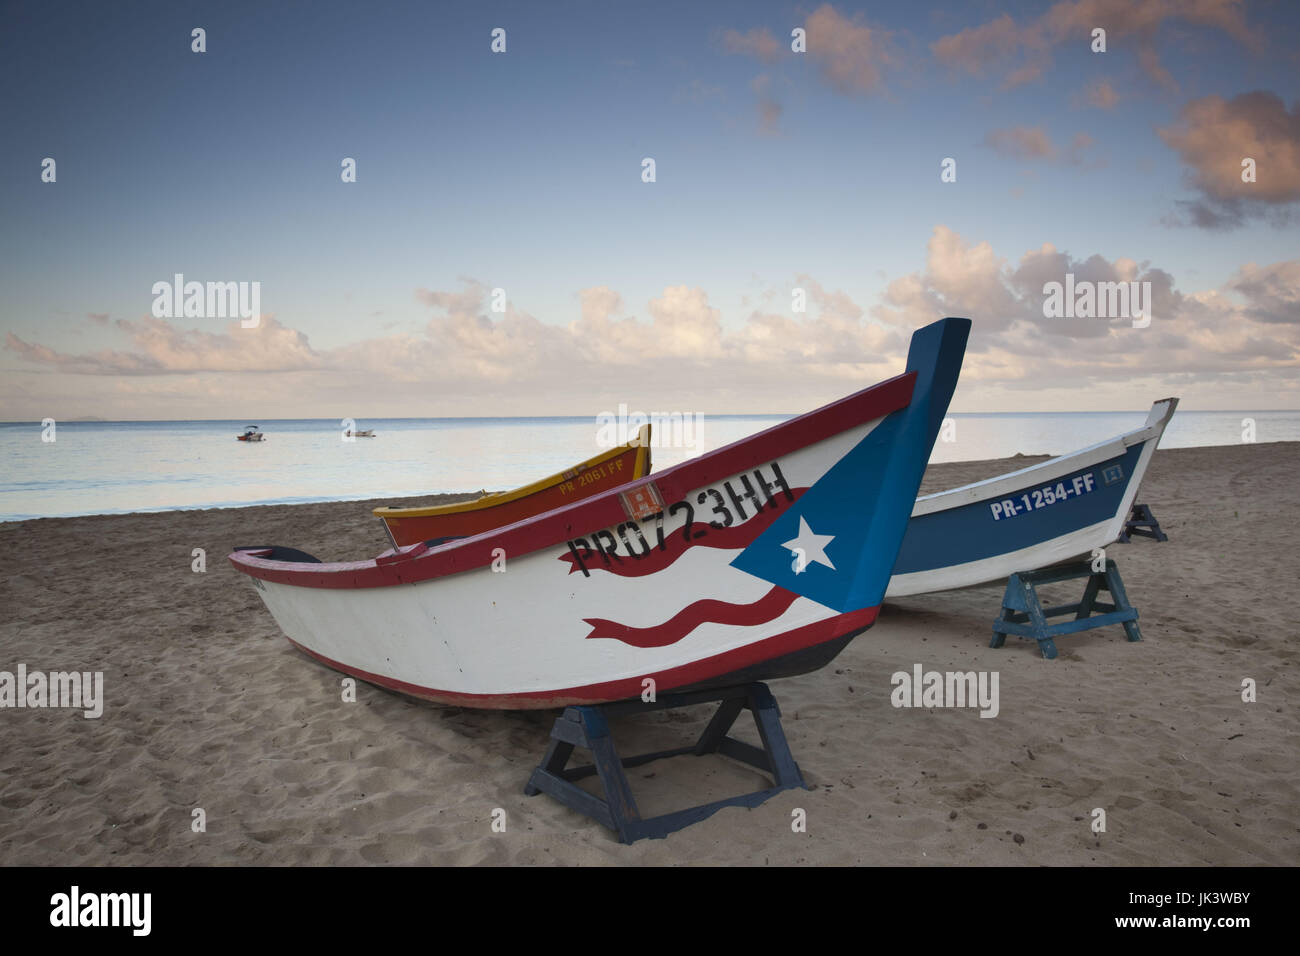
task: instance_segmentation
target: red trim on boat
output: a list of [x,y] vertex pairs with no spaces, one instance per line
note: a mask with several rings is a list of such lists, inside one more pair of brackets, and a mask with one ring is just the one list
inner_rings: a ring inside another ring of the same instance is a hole
[[497,548],[516,558],[627,520],[620,495],[652,480],[667,503],[680,499],[689,491],[761,465],[906,407],[912,398],[917,373],[908,372],[661,472],[608,490],[596,496],[472,537],[459,539],[425,551],[414,551],[381,565],[374,559],[341,563],[306,563],[267,561],[248,552],[233,552],[228,558],[238,571],[270,582],[316,588],[356,589],[416,583],[489,565]]
[[368,672],[331,659],[289,639],[296,648],[334,669],[387,689],[444,704],[487,709],[533,709],[604,703],[638,697],[643,693],[643,680],[653,678],[657,694],[715,679],[784,655],[804,650],[872,626],[880,607],[872,607],[835,616],[689,664],[619,680],[549,691],[535,691],[505,694],[467,694],[429,688]]
[[634,627],[602,618],[585,618],[584,622],[593,626],[586,639],[613,639],[638,648],[661,647],[677,643],[702,624],[711,622],[752,627],[768,623],[786,612],[800,595],[774,585],[771,590],[759,600],[744,605],[711,599],[699,600],[688,605],[671,618],[658,625],[647,627]]

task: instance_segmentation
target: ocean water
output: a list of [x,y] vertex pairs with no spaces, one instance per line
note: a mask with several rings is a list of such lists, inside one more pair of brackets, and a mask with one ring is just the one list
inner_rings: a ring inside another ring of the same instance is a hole
[[[356,422],[357,429],[374,429],[377,437],[346,442],[338,420],[259,421],[267,440],[255,444],[235,441],[246,422],[59,422],[49,442],[40,423],[0,423],[0,521],[76,515],[408,496],[433,493],[507,489],[565,469],[601,450],[596,420],[589,418],[370,419]],[[1114,413],[1048,413],[954,414],[948,440],[937,441],[931,462],[1001,458],[1016,454],[1061,454],[1141,425],[1146,411]],[[1300,440],[1300,411],[1244,412],[1179,411],[1167,429],[1161,447],[1239,444],[1243,439],[1244,419],[1253,418],[1256,442]],[[696,430],[681,429],[669,447],[651,446],[656,470],[767,428],[788,416],[705,416]],[[655,439],[673,437],[662,427]]]

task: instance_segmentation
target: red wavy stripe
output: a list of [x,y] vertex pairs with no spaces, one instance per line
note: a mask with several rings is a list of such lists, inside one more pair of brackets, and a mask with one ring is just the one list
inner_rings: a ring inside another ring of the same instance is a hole
[[583,619],[594,628],[586,639],[614,639],[639,648],[665,647],[678,642],[700,625],[709,622],[747,626],[754,626],[767,623],[778,617],[790,607],[798,595],[775,585],[765,596],[748,605],[735,604],[709,599],[694,602],[664,623],[655,627],[636,628],[603,619]]
[[[675,530],[667,537],[663,551],[653,545],[649,554],[639,557],[622,554],[613,556],[612,562],[607,564],[594,549],[580,549],[579,553],[589,572],[601,570],[625,577],[638,577],[656,573],[670,566],[690,547],[698,546],[729,550],[739,550],[748,546],[784,512],[785,508],[766,507],[745,523],[726,528],[715,528],[706,522],[696,521],[692,541],[686,541],[680,528]],[[565,552],[558,559],[570,563],[569,574],[580,571],[578,559],[572,552]],[[792,489],[793,496],[797,501],[807,488]],[[653,536],[647,535],[647,542]]]

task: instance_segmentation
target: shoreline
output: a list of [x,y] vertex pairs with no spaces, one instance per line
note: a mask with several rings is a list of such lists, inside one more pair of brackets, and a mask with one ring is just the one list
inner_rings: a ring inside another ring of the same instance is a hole
[[[444,504],[474,499],[484,493],[500,492],[509,489],[485,489],[471,492],[444,492],[410,495],[399,495],[359,498],[317,498],[289,501],[254,502],[177,507],[149,510],[80,513],[72,515],[40,516],[0,519],[0,531],[8,526],[35,522],[185,513],[225,512],[268,508],[311,507],[324,505],[355,506],[367,515],[373,508],[388,505],[414,507]],[[927,467],[918,496],[929,494],[998,475],[1059,456],[1044,454],[1019,453],[1004,458],[932,463]],[[1241,447],[1242,442],[1230,445],[1207,445],[1182,448],[1160,448],[1161,452],[1178,452]],[[1256,447],[1293,446],[1300,448],[1300,441],[1250,442]],[[967,473],[979,475],[975,477],[949,478]]]

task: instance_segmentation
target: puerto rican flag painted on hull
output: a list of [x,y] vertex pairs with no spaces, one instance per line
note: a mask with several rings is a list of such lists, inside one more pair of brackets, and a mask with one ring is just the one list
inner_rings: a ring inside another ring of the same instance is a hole
[[[492,532],[429,549],[402,549],[372,561],[333,565],[275,561],[265,551],[236,552],[231,562],[253,578],[270,612],[293,644],[334,668],[405,693],[464,706],[517,708],[600,702],[638,696],[649,678],[659,692],[743,675],[752,680],[825,663],[814,653],[873,623],[930,450],[956,380],[969,322],[952,318],[916,333],[906,375],[614,491]],[[494,570],[492,556],[499,548],[506,565]]]

